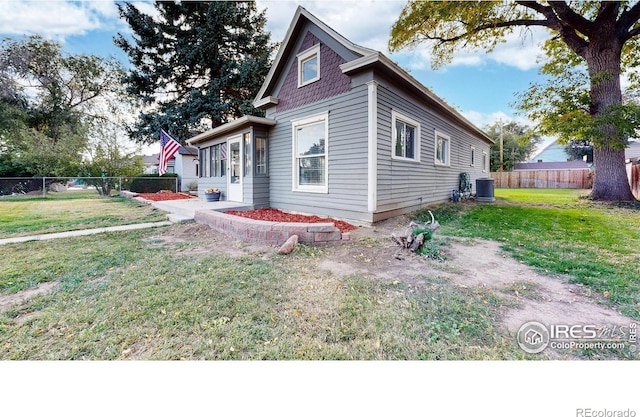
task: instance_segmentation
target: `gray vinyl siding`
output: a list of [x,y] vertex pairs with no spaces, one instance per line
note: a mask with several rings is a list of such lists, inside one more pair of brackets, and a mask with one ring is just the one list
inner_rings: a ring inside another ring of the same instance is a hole
[[[381,79],[378,88],[378,137],[377,182],[378,199],[375,220],[379,220],[389,216],[416,210],[428,204],[445,201],[451,197],[451,191],[458,188],[460,172],[469,172],[475,193],[475,179],[490,175],[482,172],[482,151],[489,152],[489,144],[463,130],[443,115],[437,113],[415,98],[400,91]],[[420,162],[392,159],[392,109],[420,122]],[[435,134],[436,130],[450,137],[450,166],[435,165]],[[470,166],[471,146],[475,146],[475,166]]]
[[261,127],[253,127],[252,130],[250,149],[245,150],[245,155],[249,155],[251,159],[250,167],[250,171],[245,173],[243,191],[245,196],[244,201],[251,204],[256,208],[270,207],[269,192],[270,180],[268,171],[269,167],[267,166],[267,176],[256,176],[255,171],[255,141],[256,137],[265,138],[267,141],[267,150],[269,146],[269,135],[267,130]]
[[[368,222],[372,220],[367,210],[367,148],[368,144],[367,99],[367,85],[361,85],[342,95],[279,113],[267,114],[267,117],[278,120],[276,126],[270,130],[269,144],[270,207],[290,211],[301,212]],[[328,193],[312,193],[292,190],[293,167],[292,156],[292,120],[316,115],[328,111]]]

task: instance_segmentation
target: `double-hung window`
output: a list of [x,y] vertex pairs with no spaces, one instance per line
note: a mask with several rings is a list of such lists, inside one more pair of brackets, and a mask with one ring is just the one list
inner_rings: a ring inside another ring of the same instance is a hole
[[328,113],[324,113],[307,118],[292,120],[293,154],[293,191],[300,191],[326,193],[328,192]]
[[267,142],[266,138],[257,137],[255,140],[255,176],[267,176]]
[[297,55],[298,65],[298,88],[314,82],[320,79],[320,44],[317,44],[312,47],[302,52]]
[[199,177],[205,177],[206,167],[206,148],[203,148],[199,149]]
[[211,148],[211,175],[212,177],[216,177],[220,176],[220,154],[219,149],[221,145],[216,145]]
[[419,162],[420,148],[420,125],[418,121],[403,115],[395,111],[392,111],[392,157],[395,159],[401,159]]
[[450,166],[450,137],[436,130],[435,135],[435,164],[439,165],[443,165]]

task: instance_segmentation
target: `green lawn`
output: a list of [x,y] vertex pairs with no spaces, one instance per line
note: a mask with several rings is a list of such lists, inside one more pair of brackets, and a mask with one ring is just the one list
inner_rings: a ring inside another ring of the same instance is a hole
[[0,198],[0,239],[5,238],[38,234],[121,225],[145,222],[166,220],[166,214],[153,208],[124,198],[116,197],[105,198],[101,197],[94,191],[70,191],[59,193],[51,193],[46,197],[30,197]]
[[[291,256],[246,256],[238,258],[199,252],[197,243],[165,241],[162,237],[183,226],[174,225],[163,229],[114,233],[52,241],[29,242],[2,247],[7,260],[1,267],[15,272],[15,279],[30,287],[38,282],[54,280],[61,283],[52,293],[35,298],[0,315],[0,360],[137,359],[169,360],[186,359],[338,359],[409,359],[520,359],[526,357],[512,339],[498,332],[493,325],[503,301],[489,290],[460,288],[433,277],[415,277],[425,282],[419,286],[367,276],[353,275],[338,277],[317,267],[317,260],[324,255],[322,248],[299,245]],[[11,290],[5,286],[0,293]]]
[[[437,276],[417,275],[414,282],[392,281],[382,276],[353,274],[338,276],[317,266],[321,260],[333,260],[339,249],[301,245],[288,257],[270,254],[229,257],[201,247],[218,243],[194,239],[187,225],[173,225],[159,229],[112,233],[50,241],[37,241],[3,246],[0,267],[0,298],[47,281],[60,283],[53,290],[0,313],[0,360],[83,359],[362,359],[549,359],[545,353],[533,357],[522,352],[513,339],[493,327],[504,308],[514,308],[512,302],[488,288],[461,288]],[[497,239],[511,255],[549,274],[562,274],[599,292],[613,306],[631,317],[639,317],[640,208],[634,204],[616,205],[595,203],[580,197],[581,192],[550,190],[496,190],[496,204],[450,203],[432,208],[442,226],[440,234]],[[115,199],[95,199],[101,209],[112,206],[143,213],[148,209]],[[362,251],[381,242],[362,236],[339,247]],[[75,203],[91,204],[94,199],[77,199]],[[58,207],[60,200],[46,200]]]
[[[495,194],[497,201],[492,204],[448,204],[439,206],[433,210],[442,225],[442,234],[490,239],[502,242],[504,249],[517,259],[535,267],[543,273],[568,275],[571,282],[584,284],[603,295],[611,305],[633,318],[640,318],[640,204],[609,204],[590,201],[581,190],[513,189],[496,189]],[[427,219],[423,213],[418,217]]]

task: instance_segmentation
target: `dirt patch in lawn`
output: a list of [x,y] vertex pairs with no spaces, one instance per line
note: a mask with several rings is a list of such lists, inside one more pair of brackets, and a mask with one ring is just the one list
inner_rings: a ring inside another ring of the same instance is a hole
[[[628,327],[633,320],[604,304],[602,296],[592,292],[586,287],[569,283],[567,277],[542,275],[530,267],[503,253],[498,242],[482,240],[447,237],[442,239],[447,243],[441,247],[446,256],[446,261],[431,260],[399,249],[390,239],[391,232],[407,225],[410,219],[400,217],[377,224],[370,228],[362,227],[352,232],[352,240],[338,244],[319,246],[314,257],[305,261],[307,267],[330,273],[337,278],[353,275],[368,276],[393,282],[403,282],[413,286],[428,285],[430,279],[436,279],[464,288],[480,287],[488,289],[505,301],[499,309],[499,319],[495,326],[503,332],[514,337],[523,324],[530,321],[537,321],[547,325],[555,324],[611,326]],[[183,233],[174,228],[175,237],[198,240],[197,250],[235,256],[256,255],[266,258],[273,255],[278,248],[242,243],[200,225],[185,225]]]
[[57,282],[46,282],[20,292],[12,294],[0,295],[0,312],[6,311],[17,305],[21,304],[30,299],[37,296],[46,294],[53,290],[59,283]]
[[[330,272],[337,277],[359,274],[391,281],[401,281],[413,285],[423,285],[428,282],[425,277],[437,278],[461,287],[481,287],[488,288],[507,301],[501,311],[500,320],[496,325],[505,332],[515,335],[522,324],[532,320],[547,324],[584,324],[628,326],[633,320],[604,305],[602,296],[591,292],[587,287],[568,283],[566,277],[543,275],[503,253],[498,242],[482,240],[447,237],[445,245],[441,247],[447,259],[443,261],[432,260],[401,250],[389,239],[392,232],[407,225],[410,220],[404,216],[382,222],[370,228],[362,227],[352,232],[352,240],[343,243],[320,246],[311,262],[320,270]],[[245,243],[216,232],[205,226],[191,224],[173,228],[170,236],[164,235],[164,239],[195,241],[194,250],[200,253],[217,253],[235,256],[257,255],[268,259],[278,248],[271,246]]]

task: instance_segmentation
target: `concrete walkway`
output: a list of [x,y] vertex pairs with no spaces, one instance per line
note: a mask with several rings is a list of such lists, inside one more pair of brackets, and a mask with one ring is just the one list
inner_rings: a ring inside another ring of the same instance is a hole
[[165,201],[151,202],[152,206],[163,211],[169,212],[169,219],[176,222],[193,220],[197,211],[206,211],[211,210],[215,211],[238,210],[248,210],[254,208],[246,203],[225,201],[209,202],[194,198],[194,199],[169,200]]
[[99,228],[53,233],[16,237],[12,238],[0,239],[0,245],[38,240],[46,240],[60,238],[80,236],[109,232],[134,230],[171,225],[172,221],[160,221],[162,222],[157,222],[134,224]]
[[142,229],[154,227],[166,226],[175,223],[194,221],[196,211],[203,211],[212,210],[216,211],[235,210],[243,210],[252,209],[252,207],[242,203],[224,201],[214,202],[208,202],[198,199],[190,199],[188,200],[175,200],[151,202],[152,206],[160,210],[167,212],[168,221],[135,224],[71,231],[0,239],[0,245],[15,243],[20,243],[29,241],[42,240],[88,235],[100,233]]

